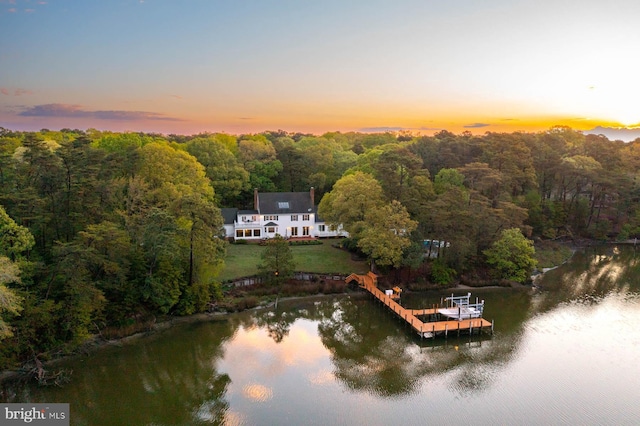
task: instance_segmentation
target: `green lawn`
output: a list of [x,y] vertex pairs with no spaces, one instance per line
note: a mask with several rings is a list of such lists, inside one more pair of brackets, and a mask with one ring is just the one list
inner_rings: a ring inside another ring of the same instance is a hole
[[[338,240],[328,240],[322,240],[322,245],[291,246],[297,270],[307,272],[348,274],[353,272],[358,273],[366,273],[368,269],[367,261],[353,261],[349,252],[331,246]],[[222,281],[240,277],[258,274],[258,265],[261,261],[260,256],[265,247],[255,244],[228,244],[227,249],[227,255],[224,268],[218,278]]]

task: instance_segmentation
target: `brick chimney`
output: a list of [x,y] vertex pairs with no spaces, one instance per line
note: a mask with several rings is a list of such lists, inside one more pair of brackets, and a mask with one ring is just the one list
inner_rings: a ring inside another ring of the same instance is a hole
[[310,193],[311,203],[312,209],[315,205],[315,191],[314,187],[312,187],[310,189]]
[[258,189],[256,188],[254,188],[254,210],[258,211],[259,213],[259,206]]

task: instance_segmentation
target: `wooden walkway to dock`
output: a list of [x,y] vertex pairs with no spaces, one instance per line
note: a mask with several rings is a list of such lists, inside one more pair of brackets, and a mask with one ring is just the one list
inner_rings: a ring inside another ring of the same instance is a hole
[[358,282],[359,286],[366,290],[403,320],[416,332],[422,337],[434,337],[439,334],[447,335],[452,332],[466,332],[470,334],[487,330],[493,331],[493,323],[481,318],[454,320],[422,321],[418,316],[424,317],[434,315],[438,315],[438,308],[416,309],[406,309],[396,302],[391,296],[387,295],[377,287],[377,275],[369,271],[366,275],[352,274],[348,276],[345,280],[347,284],[353,281]]

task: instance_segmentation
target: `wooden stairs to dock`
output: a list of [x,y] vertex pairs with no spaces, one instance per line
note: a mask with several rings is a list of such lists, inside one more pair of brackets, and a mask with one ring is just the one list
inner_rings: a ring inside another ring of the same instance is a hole
[[460,333],[465,332],[471,334],[475,332],[480,332],[488,330],[493,331],[493,323],[481,318],[454,320],[423,321],[419,317],[439,316],[437,308],[417,309],[407,309],[403,307],[395,301],[393,295],[388,295],[377,287],[377,275],[370,271],[366,275],[352,274],[345,279],[346,284],[356,280],[360,287],[366,290],[403,320],[416,332],[422,337],[434,337],[437,335],[447,335],[452,332]]

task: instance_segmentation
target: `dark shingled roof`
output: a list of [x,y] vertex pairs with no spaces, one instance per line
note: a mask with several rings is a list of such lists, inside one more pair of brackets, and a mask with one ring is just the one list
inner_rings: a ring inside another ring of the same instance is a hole
[[318,205],[314,206],[315,220],[316,223],[321,222],[319,223],[325,222],[324,219],[321,218],[318,213]]
[[224,224],[233,224],[236,219],[238,210],[237,208],[222,208],[220,209],[224,220]]
[[272,192],[270,193],[258,193],[258,199],[260,214],[298,214],[313,213],[314,206],[312,204],[310,192],[284,192],[282,193]]

